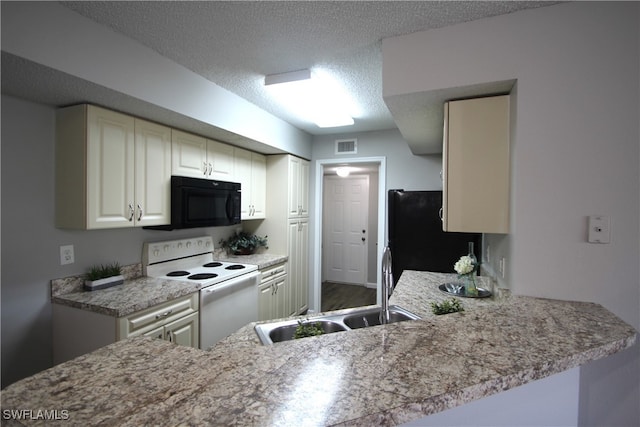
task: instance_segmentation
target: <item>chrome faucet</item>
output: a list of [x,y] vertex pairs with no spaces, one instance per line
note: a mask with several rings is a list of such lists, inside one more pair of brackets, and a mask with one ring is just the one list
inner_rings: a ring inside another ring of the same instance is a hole
[[393,284],[392,262],[391,251],[388,245],[383,249],[382,264],[382,308],[380,316],[381,324],[388,324],[390,318],[389,303],[389,299],[393,291],[394,282]]

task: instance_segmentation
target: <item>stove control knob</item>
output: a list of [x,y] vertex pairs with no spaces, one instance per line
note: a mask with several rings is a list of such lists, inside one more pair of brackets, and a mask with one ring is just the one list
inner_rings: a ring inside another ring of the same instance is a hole
[[169,251],[170,248],[169,245],[164,245],[163,249],[165,253],[166,252]]
[[158,256],[159,255],[159,251],[160,250],[156,249],[153,251],[153,255],[155,256]]
[[192,243],[191,242],[187,242],[186,245],[187,248],[191,247]]

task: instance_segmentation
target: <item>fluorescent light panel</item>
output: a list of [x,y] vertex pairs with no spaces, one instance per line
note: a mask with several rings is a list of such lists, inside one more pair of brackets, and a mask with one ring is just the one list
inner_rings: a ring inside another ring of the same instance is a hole
[[265,86],[291,111],[306,120],[314,122],[318,127],[335,127],[353,125],[355,121],[349,114],[341,110],[341,100],[344,96],[328,85],[321,79],[311,73],[311,70],[298,70],[265,76]]

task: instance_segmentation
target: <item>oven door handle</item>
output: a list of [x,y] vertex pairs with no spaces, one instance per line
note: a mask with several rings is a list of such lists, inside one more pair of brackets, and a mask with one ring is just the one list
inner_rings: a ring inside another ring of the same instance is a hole
[[247,273],[211,286],[201,289],[201,305],[206,304],[207,300],[214,299],[223,293],[232,293],[237,287],[238,289],[249,286],[256,286],[256,299],[258,294],[257,290],[259,274],[258,270],[253,272]]

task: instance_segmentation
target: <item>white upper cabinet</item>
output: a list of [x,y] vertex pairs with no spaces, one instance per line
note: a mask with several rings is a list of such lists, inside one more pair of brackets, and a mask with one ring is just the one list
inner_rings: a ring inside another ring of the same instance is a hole
[[445,119],[443,149],[443,229],[447,231],[460,232],[509,233],[510,132],[509,95],[446,102],[445,107]]
[[209,173],[207,177],[215,180],[231,182],[235,182],[234,161],[234,146],[233,146],[212,140],[207,140],[207,160]]
[[264,219],[266,207],[266,157],[261,154],[238,148],[235,148],[234,152],[235,160],[235,182],[241,183],[241,220],[258,219]]
[[292,156],[289,157],[289,170],[288,183],[289,189],[288,194],[289,218],[303,217],[307,217],[309,214],[308,202],[309,198],[308,194],[309,180],[309,161]]
[[206,178],[208,169],[207,156],[207,140],[202,137],[173,129],[172,132],[172,175],[183,176],[198,178]]
[[161,225],[170,223],[170,190],[172,147],[171,138],[171,128],[143,120],[135,119],[135,175],[136,225],[143,226]]
[[162,126],[136,119],[126,115],[90,105],[80,105],[57,110],[56,147],[56,226],[63,228],[87,229],[114,228],[163,224],[169,222],[170,170],[171,148],[170,129]]
[[230,145],[207,139],[202,137],[177,130],[172,130],[172,174],[174,175],[233,182],[234,176],[234,147]]

